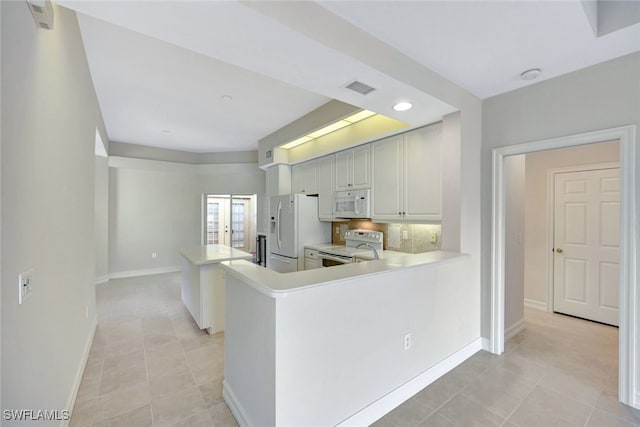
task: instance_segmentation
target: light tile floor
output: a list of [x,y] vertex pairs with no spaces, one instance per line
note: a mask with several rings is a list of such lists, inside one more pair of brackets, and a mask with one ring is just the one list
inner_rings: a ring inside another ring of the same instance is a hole
[[[238,426],[221,396],[224,365],[224,334],[209,336],[198,329],[180,298],[180,274],[169,274],[129,279],[113,280],[107,285],[97,286],[98,326],[72,416],[71,426],[156,426]],[[601,426],[640,426],[640,412],[617,403],[617,329],[564,316],[526,310],[526,328],[506,344],[506,352],[499,357],[481,351],[375,423],[375,427],[436,426]]]
[[595,427],[640,426],[640,412],[617,402],[618,368],[618,329],[566,316],[525,309],[525,329],[506,343],[504,355],[497,356],[481,351],[413,397],[375,423],[375,427],[418,426],[422,427],[479,426],[533,427],[544,426],[584,426]]
[[190,426],[238,426],[222,398],[222,384],[224,365],[224,334],[209,335],[199,330],[180,299],[180,274],[168,274],[129,279],[113,280],[107,285],[98,285],[96,294],[98,326],[71,419],[71,426],[113,427],[118,426]]

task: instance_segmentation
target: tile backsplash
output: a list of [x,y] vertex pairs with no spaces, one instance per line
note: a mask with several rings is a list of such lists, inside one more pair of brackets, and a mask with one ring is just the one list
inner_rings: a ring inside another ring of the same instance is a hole
[[344,244],[344,234],[347,230],[356,229],[364,229],[375,230],[384,232],[384,249],[410,253],[419,253],[437,250],[441,250],[441,226],[434,224],[396,224],[376,223],[366,220],[353,220],[346,222],[332,222],[332,243],[337,244]]

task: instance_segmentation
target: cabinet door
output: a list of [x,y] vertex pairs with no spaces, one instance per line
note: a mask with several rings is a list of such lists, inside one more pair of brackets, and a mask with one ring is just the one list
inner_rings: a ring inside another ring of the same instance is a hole
[[402,218],[402,201],[401,180],[402,136],[396,136],[381,140],[371,144],[372,154],[372,219],[389,220],[397,220]]
[[305,258],[305,270],[315,269],[320,267],[319,261],[317,260],[312,259],[308,258]]
[[440,142],[440,131],[438,126],[431,126],[404,134],[404,205],[403,212],[405,212],[404,219],[411,220],[441,220],[441,165]]
[[333,211],[333,198],[335,186],[335,155],[329,155],[320,159],[318,165],[318,199],[319,219],[322,220],[331,220],[334,218]]
[[352,154],[351,150],[345,150],[335,154],[335,187],[336,191],[350,190],[352,187]]
[[297,164],[291,167],[291,194],[304,193],[304,187],[305,183],[304,170],[303,164]]
[[292,166],[291,178],[292,194],[300,193],[305,194],[318,194],[318,161],[316,160],[311,161],[302,163]]
[[370,188],[371,184],[370,173],[370,145],[366,144],[355,148],[351,150],[352,154],[352,188]]
[[303,192],[307,194],[318,194],[318,160],[313,160],[305,163],[303,165],[304,185]]

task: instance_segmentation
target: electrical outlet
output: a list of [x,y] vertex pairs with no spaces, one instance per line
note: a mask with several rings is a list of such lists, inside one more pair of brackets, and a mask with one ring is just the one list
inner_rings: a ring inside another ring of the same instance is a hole
[[433,244],[437,243],[437,233],[436,231],[432,231],[431,234],[431,238],[430,240]]
[[340,233],[340,229],[337,225],[335,228],[335,234],[339,235]]
[[31,295],[33,288],[32,289],[33,283],[33,269],[29,269],[19,275],[19,290],[18,294],[19,298],[19,304],[23,304]]
[[402,233],[402,239],[404,240],[408,240],[408,232],[407,230],[403,230]]
[[157,259],[158,257],[158,256],[157,252],[152,252],[151,257],[153,259]]
[[403,336],[403,346],[405,351],[410,349],[412,344],[412,337],[410,333],[408,333]]

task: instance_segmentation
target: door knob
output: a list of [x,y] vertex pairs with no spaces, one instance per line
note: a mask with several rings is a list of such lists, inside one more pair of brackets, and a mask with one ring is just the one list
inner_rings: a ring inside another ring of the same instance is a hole
[[563,249],[561,248],[557,248],[554,250],[558,253],[563,253]]

